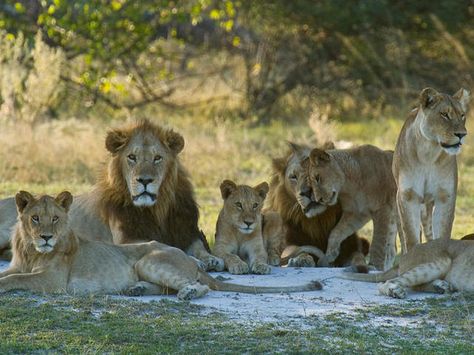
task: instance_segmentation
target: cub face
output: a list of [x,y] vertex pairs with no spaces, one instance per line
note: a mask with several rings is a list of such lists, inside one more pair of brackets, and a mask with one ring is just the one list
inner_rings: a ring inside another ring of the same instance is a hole
[[336,204],[338,199],[339,193],[344,183],[345,178],[343,173],[336,161],[326,151],[316,148],[310,152],[310,179],[313,192],[314,198],[318,203],[327,206],[331,206]]
[[225,180],[220,185],[221,194],[224,201],[223,213],[229,222],[243,234],[251,234],[256,228],[261,226],[261,212],[265,198],[269,190],[268,184],[264,182],[254,187],[252,187],[245,185],[236,185],[233,181]]
[[48,253],[54,250],[60,239],[68,237],[68,211],[73,200],[72,195],[66,191],[61,193],[55,198],[46,195],[37,199],[27,191],[21,191],[17,193],[15,198],[20,221],[24,231],[27,242],[32,243],[36,250],[41,253]]
[[434,89],[430,88],[425,88],[420,94],[420,111],[418,115],[421,115],[421,131],[424,137],[431,141],[436,142],[447,153],[451,155],[457,155],[461,150],[461,146],[467,133],[465,124],[470,94],[467,90],[461,89],[452,96],[438,92]]

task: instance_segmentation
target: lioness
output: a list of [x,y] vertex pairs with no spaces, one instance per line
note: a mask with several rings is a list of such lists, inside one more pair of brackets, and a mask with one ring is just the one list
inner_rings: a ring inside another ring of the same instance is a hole
[[261,212],[264,201],[269,189],[268,183],[264,182],[254,187],[243,185],[236,185],[233,181],[225,180],[220,185],[221,194],[224,201],[224,205],[218,216],[214,249],[214,255],[223,259],[226,269],[233,274],[244,274],[249,272],[257,274],[269,274],[272,270],[268,264],[278,266],[280,262],[281,245],[283,240],[283,228],[280,216],[274,212],[269,212],[263,216]]
[[433,240],[423,244],[416,245],[405,254],[401,255],[399,265],[383,273],[365,275],[348,273],[342,277],[347,279],[370,282],[386,282],[379,285],[379,293],[396,298],[405,298],[407,286],[420,291],[442,293],[453,291],[474,291],[474,240],[455,240],[443,238],[437,240]]
[[68,210],[73,200],[72,195],[66,191],[61,193],[55,198],[48,196],[37,198],[22,190],[15,196],[19,217],[12,241],[13,257],[10,268],[0,274],[0,292],[16,289],[49,292],[127,294],[134,295],[167,293],[169,289],[176,290],[178,298],[187,300],[205,295],[209,289],[249,293],[266,292],[308,291],[321,289],[321,285],[318,281],[297,287],[256,287],[231,284],[218,281],[199,269],[196,262],[179,249],[162,244],[155,241],[122,245],[84,240],[76,237],[68,225]]
[[328,262],[333,262],[338,257],[341,243],[371,220],[373,221],[373,236],[369,252],[370,259],[369,264],[380,270],[385,270],[391,267],[396,253],[397,218],[396,201],[396,185],[391,170],[393,151],[384,151],[372,145],[364,145],[358,147],[340,150],[338,149],[326,150],[315,148],[310,152],[310,179],[313,196],[317,203],[324,206],[332,206],[339,202],[342,208],[342,214],[338,222],[329,234],[326,258]]
[[432,215],[432,230],[433,238],[450,238],[453,223],[457,190],[457,166],[456,155],[460,152],[462,144],[467,133],[465,125],[466,115],[470,95],[467,90],[461,89],[452,96],[440,93],[431,88],[424,88],[420,94],[418,107],[412,111],[402,128],[395,149],[393,163],[393,172],[397,186],[397,205],[401,221],[401,230],[402,252],[409,250],[416,244],[420,242],[420,221],[423,205],[429,215]]
[[[211,255],[206,239],[198,227],[199,211],[195,200],[193,188],[188,175],[181,163],[178,156],[184,147],[184,139],[178,132],[155,125],[146,119],[108,132],[104,145],[110,153],[110,159],[101,172],[98,181],[91,191],[76,198],[71,210],[70,223],[75,234],[86,239],[94,239],[117,244],[143,242],[153,240],[179,248],[202,261],[207,270],[222,267],[221,260]],[[0,231],[10,230],[16,217],[16,213],[14,199],[0,201],[1,212],[0,219]]]
[[[320,266],[326,266],[325,261],[320,258],[321,253],[312,253],[314,247],[318,250],[326,250],[328,237],[331,231],[336,225],[341,217],[342,211],[339,203],[332,206],[326,206],[317,202],[314,198],[310,182],[309,168],[310,168],[309,156],[311,148],[301,145],[290,143],[290,151],[285,157],[274,159],[273,164],[274,175],[271,182],[265,210],[278,212],[283,220],[285,231],[285,242],[287,246],[282,255],[285,260],[288,255],[296,256],[287,261],[289,266],[315,266],[315,259],[317,260]],[[367,272],[368,268],[364,257],[368,252],[369,244],[367,240],[352,233],[341,245],[341,252],[333,264],[337,266],[349,266],[361,272]],[[302,249],[299,248],[306,245],[313,246],[302,253],[297,255]],[[314,258],[309,253],[314,254]]]

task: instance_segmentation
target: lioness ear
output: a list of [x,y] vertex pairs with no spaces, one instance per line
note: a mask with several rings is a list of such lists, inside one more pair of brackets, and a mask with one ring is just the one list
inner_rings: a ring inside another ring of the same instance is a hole
[[106,148],[110,153],[114,154],[118,152],[120,150],[127,144],[129,140],[129,136],[124,132],[120,130],[112,130],[107,133],[107,135],[105,143]]
[[325,151],[321,149],[315,148],[311,151],[310,156],[310,160],[314,165],[319,166],[323,165],[329,162],[330,162],[330,155]]
[[228,198],[232,192],[236,190],[237,186],[233,181],[229,180],[225,180],[221,183],[220,188],[222,197],[224,200]]
[[422,108],[427,108],[433,106],[433,104],[437,102],[439,93],[434,89],[430,87],[426,87],[428,88],[423,89],[420,94],[420,102],[422,106]]
[[269,186],[267,182],[263,182],[258,185],[254,187],[254,189],[262,199],[263,200],[265,199],[267,194],[269,191]]
[[71,193],[68,191],[63,191],[55,198],[55,202],[57,203],[66,210],[67,213],[73,201],[73,197]]
[[453,95],[453,99],[454,97],[460,104],[464,112],[465,111],[466,113],[470,100],[470,92],[467,90],[463,88],[461,88]]
[[31,193],[24,191],[20,191],[16,194],[15,199],[18,213],[21,214],[30,202],[34,201],[35,199]]
[[169,130],[166,134],[165,142],[168,147],[176,154],[180,153],[183,150],[185,143],[183,136],[178,133],[173,131],[174,130]]
[[326,150],[330,150],[335,149],[335,145],[334,142],[330,141],[328,141],[324,143],[321,147],[321,149]]

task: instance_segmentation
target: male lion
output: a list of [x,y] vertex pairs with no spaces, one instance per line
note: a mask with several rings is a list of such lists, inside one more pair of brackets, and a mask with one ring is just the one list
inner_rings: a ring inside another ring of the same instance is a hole
[[37,198],[22,190],[15,196],[19,217],[12,241],[13,257],[10,268],[0,274],[0,292],[17,289],[45,292],[127,294],[132,295],[155,294],[167,294],[169,289],[177,291],[178,298],[187,300],[205,295],[210,289],[224,291],[255,293],[306,291],[322,289],[318,281],[295,287],[254,287],[225,283],[214,279],[199,268],[196,261],[188,256],[181,250],[155,241],[122,245],[118,245],[77,238],[68,225],[68,211],[73,199],[71,194],[66,191],[61,193],[55,198],[48,196]]
[[[290,266],[316,266],[313,257],[308,252],[316,257],[320,266],[324,266],[326,261],[320,258],[321,250],[326,250],[330,233],[340,220],[342,213],[341,207],[339,203],[332,206],[325,206],[315,201],[309,178],[309,156],[311,148],[304,146],[290,143],[290,152],[284,157],[273,160],[274,175],[271,181],[266,209],[278,212],[282,218],[286,230],[285,241],[287,246],[282,255],[286,262],[288,255],[292,257],[288,262]],[[349,265],[360,272],[368,272],[368,267],[363,257],[368,253],[369,244],[367,240],[352,233],[341,245],[341,252],[334,262],[334,266],[345,266]],[[305,246],[304,250],[297,246]],[[317,252],[311,252],[315,247]]]
[[396,253],[397,217],[396,202],[396,185],[391,170],[393,151],[384,151],[372,145],[361,145],[363,146],[347,149],[337,149],[325,150],[317,148],[313,149],[310,154],[310,181],[315,200],[320,204],[326,206],[332,206],[339,202],[342,208],[342,214],[338,222],[329,235],[326,256],[327,262],[333,262],[338,256],[341,243],[371,220],[373,221],[373,236],[369,252],[370,259],[369,264],[374,266],[379,270],[385,270],[391,267]]
[[269,212],[262,216],[261,212],[264,201],[269,189],[268,183],[264,182],[254,187],[243,185],[236,185],[233,181],[225,180],[220,185],[221,194],[225,204],[219,214],[216,229],[216,235],[214,249],[214,254],[223,259],[226,269],[233,274],[242,274],[250,272],[257,274],[269,274],[272,270],[268,264],[279,267],[281,250],[283,239],[283,228],[280,216],[274,212]]
[[[188,174],[177,157],[184,147],[184,139],[180,134],[143,120],[131,125],[112,130],[107,134],[105,145],[111,156],[101,173],[98,181],[92,191],[78,197],[72,207],[70,219],[71,227],[77,235],[86,239],[94,239],[117,244],[143,242],[153,240],[179,248],[204,262],[206,270],[222,266],[219,259],[211,255],[205,238],[198,228],[199,211],[195,200],[194,193]],[[6,204],[10,215],[16,215],[14,200],[0,202],[0,207]],[[0,221],[1,230],[10,230],[13,218]]]
[[453,223],[457,190],[457,166],[456,155],[460,152],[462,144],[467,133],[465,125],[467,107],[470,97],[469,92],[462,88],[452,96],[440,93],[431,88],[425,88],[420,95],[418,107],[412,111],[401,130],[395,149],[393,163],[393,172],[397,186],[397,205],[401,221],[401,230],[402,252],[409,250],[416,244],[420,242],[420,218],[424,207],[428,215],[432,215],[432,238],[450,238]]
[[349,273],[341,276],[347,279],[370,282],[386,282],[379,285],[379,293],[396,298],[405,298],[407,286],[419,291],[441,293],[453,291],[474,291],[474,240],[455,240],[443,238],[437,240],[433,240],[423,244],[416,245],[405,254],[401,255],[399,265],[383,273],[365,275]]

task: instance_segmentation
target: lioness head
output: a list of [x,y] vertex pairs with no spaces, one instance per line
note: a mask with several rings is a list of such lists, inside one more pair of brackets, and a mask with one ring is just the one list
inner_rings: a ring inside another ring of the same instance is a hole
[[286,190],[295,197],[301,209],[307,218],[311,218],[326,211],[326,206],[317,202],[314,198],[310,180],[310,168],[309,155],[311,150],[312,149],[306,146],[289,142],[291,153],[287,159],[274,159],[273,161],[274,169],[283,173],[284,175],[284,182]]
[[429,140],[439,144],[442,149],[449,154],[454,155],[459,153],[467,132],[465,125],[467,109],[470,98],[470,94],[466,89],[461,89],[452,96],[440,93],[431,88],[424,88],[420,95],[420,108],[417,116],[421,118],[421,132],[424,137]]
[[337,203],[339,193],[345,179],[344,174],[338,164],[330,154],[326,151],[321,149],[315,148],[310,152],[310,180],[314,198],[320,205],[331,206]]
[[66,191],[62,192],[55,198],[48,196],[44,196],[36,198],[26,191],[21,191],[17,193],[15,198],[20,222],[28,242],[33,244],[34,248],[41,253],[48,253],[53,251],[58,242],[68,234],[68,211],[73,199],[72,195]]
[[122,170],[108,175],[113,177],[120,176],[124,179],[133,204],[139,207],[146,207],[153,206],[159,198],[160,190],[163,181],[172,174],[176,175],[176,157],[184,147],[184,138],[179,134],[171,130],[164,129],[145,120],[137,125],[127,128],[121,128],[110,131],[106,138],[106,148],[114,156],[109,169],[118,169]]
[[221,194],[224,202],[223,212],[228,221],[236,227],[241,233],[248,234],[252,233],[257,227],[261,225],[261,210],[266,196],[269,190],[268,184],[264,182],[254,187],[252,187],[245,185],[236,185],[233,181],[225,180],[220,185]]

